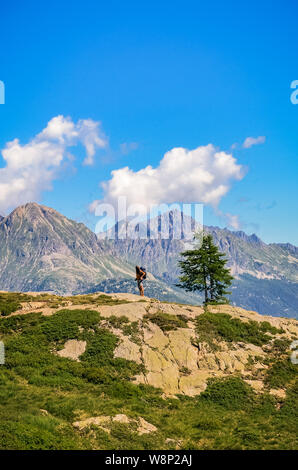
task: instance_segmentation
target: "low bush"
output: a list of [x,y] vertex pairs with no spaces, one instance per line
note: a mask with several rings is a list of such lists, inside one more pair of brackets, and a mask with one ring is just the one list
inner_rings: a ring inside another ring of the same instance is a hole
[[165,313],[161,311],[159,311],[153,314],[148,314],[144,316],[144,320],[148,320],[153,323],[157,325],[164,331],[176,330],[178,328],[187,328],[187,317],[186,317],[182,315],[174,315]]
[[218,378],[209,379],[208,385],[206,389],[199,397],[199,401],[207,401],[217,405],[223,406],[226,410],[237,410],[246,409],[252,403],[254,395],[252,388],[241,379],[237,377],[227,377],[229,378],[216,379]]
[[283,332],[274,327],[268,322],[260,322],[252,321],[244,322],[227,314],[221,313],[214,313],[206,312],[206,313],[199,315],[196,320],[196,331],[199,341],[206,342],[211,346],[214,345],[214,340],[230,342],[243,342],[261,346],[268,343],[272,338],[267,333],[273,335]]
[[284,388],[296,378],[298,377],[297,365],[291,363],[290,358],[285,359],[274,362],[272,366],[266,371],[265,378],[264,380],[266,384],[272,388]]

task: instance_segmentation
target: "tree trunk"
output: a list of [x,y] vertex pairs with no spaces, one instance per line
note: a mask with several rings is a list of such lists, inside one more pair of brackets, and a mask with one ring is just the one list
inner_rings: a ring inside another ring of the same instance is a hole
[[211,301],[214,300],[214,282],[212,277],[210,277],[210,299]]
[[205,304],[209,303],[208,302],[208,292],[207,283],[207,279],[205,275],[204,277],[204,284],[205,300]]

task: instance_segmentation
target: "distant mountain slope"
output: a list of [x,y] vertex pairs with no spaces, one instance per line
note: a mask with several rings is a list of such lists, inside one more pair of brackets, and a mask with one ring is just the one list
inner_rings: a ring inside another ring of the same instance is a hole
[[[204,226],[204,230],[211,233],[215,242],[221,250],[226,253],[229,266],[233,275],[237,277],[243,274],[248,274],[260,279],[272,279],[287,280],[298,284],[298,248],[288,244],[266,244],[254,234],[249,236],[242,231],[233,232],[227,229],[222,229],[218,227]],[[151,226],[158,227],[156,236],[145,239],[128,237],[122,240],[117,234],[123,235],[125,228],[125,222],[118,223],[115,230],[116,236],[111,245],[114,254],[127,260],[134,259],[141,259],[142,263],[156,276],[175,282],[179,275],[179,267],[177,263],[180,253],[193,244],[189,239],[175,239],[172,235],[178,222],[181,216],[175,210],[173,215],[163,214],[159,219],[169,220],[169,237],[165,240],[160,233],[160,226],[166,226],[164,222],[154,222]],[[192,227],[195,228],[195,222],[191,221]]]
[[68,219],[52,209],[32,203],[18,208],[0,222],[0,289],[25,291],[30,290],[48,290],[61,294],[79,292],[108,277],[133,277],[134,273],[130,265],[119,260],[105,251],[105,242],[99,242],[95,234],[84,225]]
[[229,261],[228,263],[234,275],[249,274],[260,279],[277,279],[298,282],[298,248],[288,244],[267,244],[262,241],[255,235],[248,236],[243,231],[232,232],[226,229],[221,229],[217,227],[208,227],[207,229],[212,235],[219,248],[226,253]]
[[[144,283],[145,292],[146,296],[162,301],[182,303],[193,305],[198,305],[198,303],[202,303],[202,298],[195,294],[183,291],[184,290],[178,288],[173,285],[168,285],[165,281],[148,279]],[[87,294],[98,292],[113,293],[126,293],[139,294],[136,282],[132,279],[107,279],[94,286],[86,291]]]
[[[233,232],[227,229],[204,226],[205,231],[211,233],[220,250],[226,253],[230,269],[235,278],[233,285],[231,300],[234,304],[247,308],[258,310],[262,314],[280,315],[298,317],[298,248],[290,244],[266,244],[254,234],[249,236],[242,231]],[[169,239],[162,239],[159,232],[155,239],[138,239],[128,238],[123,240],[116,237],[111,243],[111,250],[114,255],[120,257],[126,261],[137,260],[149,270],[157,278],[161,279],[171,285],[177,281],[179,274],[178,260],[182,251],[192,246],[191,242],[185,239],[177,240],[171,236],[175,226],[182,215],[173,213],[169,219]],[[158,222],[154,222],[151,226],[158,227],[165,226],[163,218],[168,218],[168,214],[163,214]],[[116,234],[125,232],[125,223],[121,222],[115,229]]]

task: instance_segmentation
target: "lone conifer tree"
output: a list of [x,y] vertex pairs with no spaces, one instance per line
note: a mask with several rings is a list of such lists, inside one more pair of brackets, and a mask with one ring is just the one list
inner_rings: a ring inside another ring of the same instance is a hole
[[181,269],[180,283],[176,285],[183,288],[188,291],[195,291],[204,292],[205,299],[204,304],[213,303],[227,303],[226,295],[231,294],[225,289],[232,284],[232,277],[229,270],[225,266],[227,262],[225,258],[225,254],[220,252],[213,242],[211,234],[203,234],[202,239],[198,234],[195,238],[200,241],[200,245],[195,246],[194,249],[186,251],[180,254],[184,259],[179,262]]

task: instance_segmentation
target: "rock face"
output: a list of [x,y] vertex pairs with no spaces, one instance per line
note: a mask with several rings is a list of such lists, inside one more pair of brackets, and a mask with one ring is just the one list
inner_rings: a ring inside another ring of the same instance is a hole
[[73,425],[76,429],[82,430],[91,426],[95,426],[100,428],[106,432],[110,434],[110,427],[115,423],[120,423],[133,426],[135,427],[135,432],[140,435],[152,433],[158,431],[157,427],[152,424],[148,422],[143,418],[139,417],[136,419],[130,418],[124,414],[118,414],[114,416],[101,416],[91,417],[84,420],[74,422]]
[[[258,379],[267,368],[265,361],[267,355],[263,348],[250,343],[233,343],[219,342],[217,351],[210,351],[206,344],[196,344],[195,318],[204,312],[201,307],[170,305],[148,299],[144,305],[137,303],[126,305],[101,308],[101,314],[106,317],[126,315],[131,321],[139,323],[139,341],[134,341],[119,330],[112,330],[120,337],[120,343],[114,352],[114,356],[134,361],[144,366],[144,372],[135,377],[135,382],[151,385],[162,389],[167,396],[174,396],[178,394],[193,396],[200,394],[207,387],[207,380],[211,377],[222,377],[235,374],[241,376],[245,380],[250,380],[252,386],[257,390],[264,384]],[[284,330],[283,338],[291,338],[298,335],[298,321],[283,318],[265,317],[254,312],[227,305],[209,307],[210,313],[226,313],[245,322],[252,320],[256,322],[268,321],[275,328]],[[150,321],[150,316],[158,312],[187,319],[185,327],[164,331],[156,324]]]
[[[162,389],[166,395],[173,396],[177,394],[182,394],[193,396],[198,394],[205,390],[208,378],[223,376],[235,373],[239,373],[245,377],[250,374],[246,366],[251,359],[265,357],[265,354],[261,348],[253,345],[244,344],[228,347],[226,343],[221,343],[217,352],[211,352],[202,345],[198,347],[193,344],[196,335],[193,321],[196,316],[203,313],[203,309],[199,307],[189,307],[177,306],[148,301],[147,305],[134,304],[110,307],[102,307],[101,312],[105,317],[126,315],[131,321],[138,321],[140,329],[140,344],[134,342],[118,330],[112,331],[120,337],[120,342],[114,353],[115,357],[119,357],[136,362],[143,365],[146,372],[135,377],[135,382],[147,384]],[[148,320],[144,321],[144,316],[163,311],[163,313],[186,316],[189,320],[186,328],[179,328],[167,332]],[[228,306],[228,312],[235,311],[236,318],[240,311],[244,318],[265,320],[262,316]],[[212,310],[225,312],[225,307],[221,306]],[[279,325],[284,319],[270,319]],[[256,362],[255,367],[266,368],[264,364]]]
[[57,353],[60,357],[64,357],[72,359],[78,361],[80,356],[85,352],[86,346],[86,341],[70,340],[68,340],[65,344],[63,349],[58,351]]

